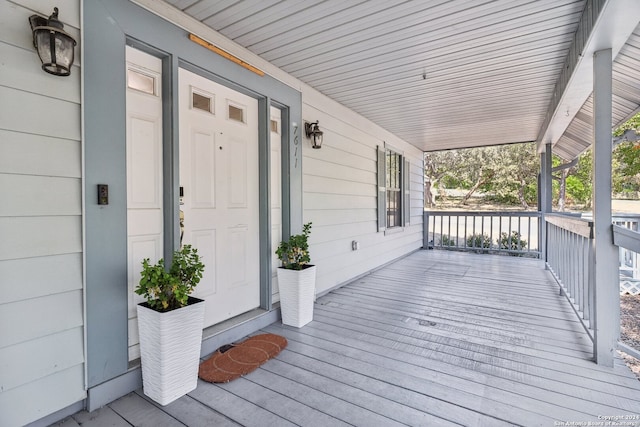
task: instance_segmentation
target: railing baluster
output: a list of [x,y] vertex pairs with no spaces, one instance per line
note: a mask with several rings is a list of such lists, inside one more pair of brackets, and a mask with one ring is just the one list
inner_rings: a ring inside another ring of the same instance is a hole
[[502,215],[499,215],[498,218],[498,234],[501,238],[501,233],[503,232],[502,225]]
[[464,239],[463,237],[464,245],[465,250],[467,247],[467,238],[466,240],[467,232],[467,225],[468,217],[469,216],[465,215],[464,232]]
[[498,251],[500,250],[499,239],[496,239],[494,233],[494,217],[493,215],[489,215],[487,216],[488,224],[488,233],[490,245],[490,249],[493,249],[495,247]]
[[521,217],[518,217],[518,231],[519,241],[517,242],[517,246],[518,250],[522,250],[523,249],[521,246],[521,225]]

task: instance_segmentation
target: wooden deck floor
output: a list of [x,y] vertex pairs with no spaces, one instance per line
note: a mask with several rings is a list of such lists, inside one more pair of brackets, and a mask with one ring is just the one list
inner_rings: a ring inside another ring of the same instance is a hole
[[222,386],[201,382],[195,391],[162,409],[144,398],[141,391],[125,396],[97,412],[77,414],[60,424],[65,427],[138,426],[330,426],[335,425],[390,426],[402,425],[423,426],[491,426],[524,425],[530,426],[584,425],[588,422],[607,422],[601,417],[621,417],[617,421],[640,427],[640,389],[639,382],[619,359],[612,370],[591,363],[591,343],[565,300],[558,295],[557,287],[538,261],[519,258],[438,251],[420,251],[317,300],[313,322],[301,329],[274,324],[264,330],[285,336],[290,344],[278,357],[245,377]]

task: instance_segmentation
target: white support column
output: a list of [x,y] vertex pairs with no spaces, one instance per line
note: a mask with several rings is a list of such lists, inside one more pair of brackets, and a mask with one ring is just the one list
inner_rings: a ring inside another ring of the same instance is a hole
[[618,250],[613,241],[611,207],[612,141],[612,53],[611,48],[594,52],[594,89],[593,94],[594,111],[593,170],[594,181],[593,190],[593,206],[595,258],[595,297],[594,354],[597,364],[613,367],[614,353],[619,335],[620,309],[619,293]]
[[540,172],[539,188],[540,196],[539,198],[540,204],[539,210],[542,214],[541,221],[539,227],[539,238],[541,254],[541,258],[543,261],[547,261],[546,253],[547,243],[547,239],[545,213],[552,213],[552,177],[551,173],[552,167],[552,147],[550,142],[545,145],[545,151],[540,156],[541,165]]

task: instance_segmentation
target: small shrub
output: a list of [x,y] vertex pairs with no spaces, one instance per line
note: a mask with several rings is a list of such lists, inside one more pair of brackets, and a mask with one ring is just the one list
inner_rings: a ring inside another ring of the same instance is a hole
[[[527,246],[527,241],[521,238],[520,233],[512,230],[510,234],[506,232],[502,232],[500,238],[497,242],[501,250],[518,251],[525,249]],[[511,253],[510,255],[517,256],[522,256],[522,254],[515,253]]]
[[142,263],[141,280],[134,291],[145,298],[150,308],[161,312],[174,310],[187,305],[189,296],[193,291],[203,276],[204,266],[196,249],[189,245],[185,245],[179,250],[174,252],[172,262],[168,272],[165,266],[164,259],[160,259],[157,263],[152,265],[147,257]]
[[456,240],[448,235],[443,235],[441,238],[440,242],[441,246],[446,246],[450,247],[457,246]]
[[303,232],[300,234],[290,236],[289,241],[282,241],[276,251],[276,254],[281,261],[284,269],[302,270],[310,261],[310,258],[308,242],[308,238],[310,234],[312,223],[310,222],[303,225]]
[[[488,249],[491,247],[492,239],[488,235],[484,234],[473,234],[468,237],[466,242],[468,247],[483,249]],[[488,250],[481,250],[480,253],[484,253],[488,252]]]

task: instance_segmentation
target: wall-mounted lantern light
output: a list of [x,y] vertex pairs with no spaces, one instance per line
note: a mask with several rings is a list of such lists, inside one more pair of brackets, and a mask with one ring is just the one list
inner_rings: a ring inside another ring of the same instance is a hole
[[312,139],[312,148],[316,149],[320,149],[322,145],[323,139],[323,132],[319,129],[318,125],[319,121],[315,121],[317,122],[311,123],[305,122],[305,132],[307,137]]
[[64,26],[58,19],[58,8],[54,7],[53,13],[48,19],[38,15],[33,15],[28,18],[33,32],[33,42],[42,63],[42,69],[51,74],[62,76],[66,76],[70,75],[70,70],[74,60],[74,49],[76,42],[73,37],[64,31]]

